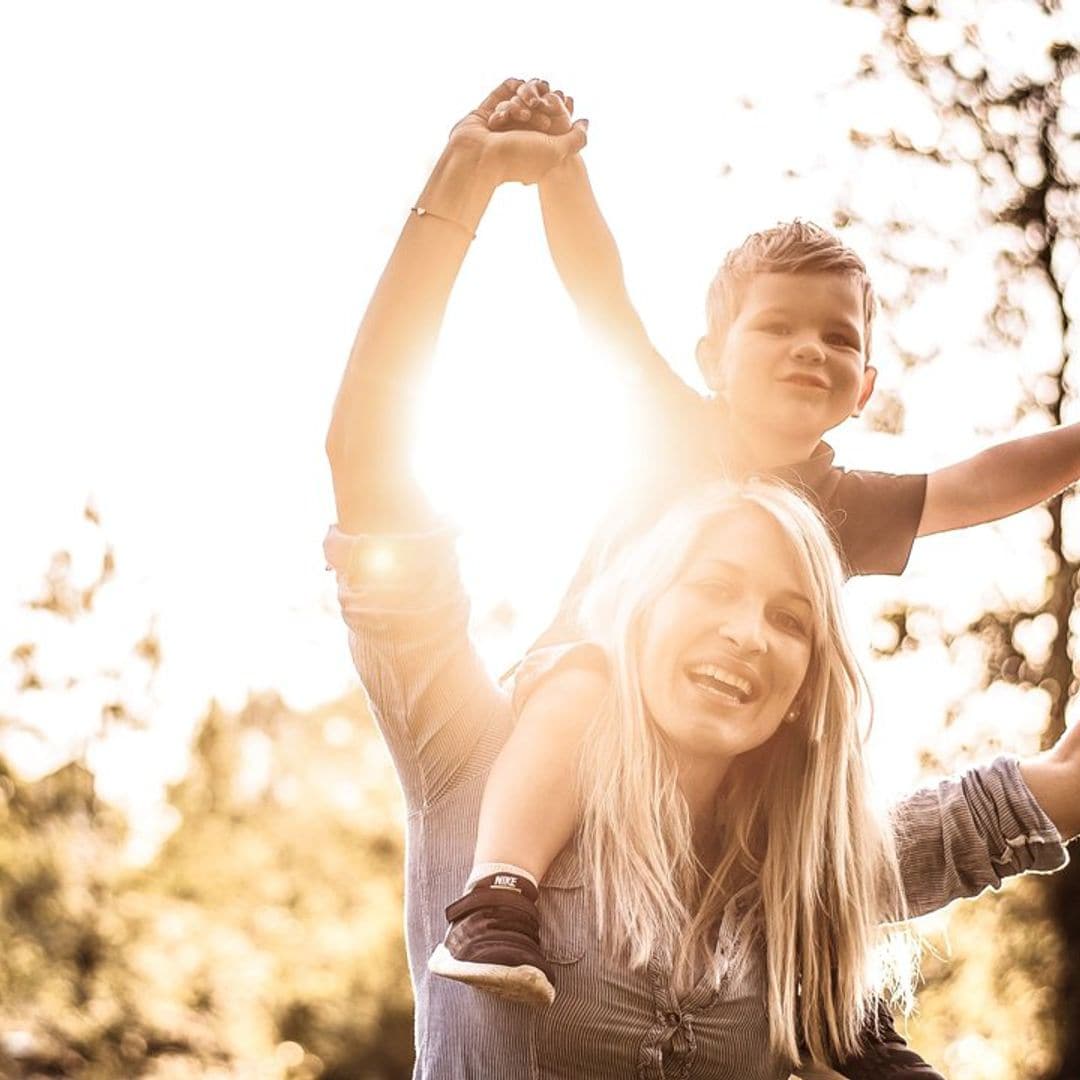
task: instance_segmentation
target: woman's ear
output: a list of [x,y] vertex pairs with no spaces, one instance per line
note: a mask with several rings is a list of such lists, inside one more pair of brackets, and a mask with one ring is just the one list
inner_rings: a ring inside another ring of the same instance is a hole
[[706,335],[699,339],[696,347],[695,354],[698,365],[708,387],[713,393],[719,393],[723,387],[723,342],[710,335]]
[[796,723],[803,715],[806,707],[808,695],[806,680],[804,679],[803,683],[795,694],[788,708],[785,712],[783,719],[784,723]]

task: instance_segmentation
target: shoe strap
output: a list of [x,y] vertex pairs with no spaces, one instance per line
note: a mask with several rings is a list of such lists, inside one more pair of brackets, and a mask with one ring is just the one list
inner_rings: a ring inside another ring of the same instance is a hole
[[[538,923],[539,916],[534,898],[509,889],[489,887],[480,882],[470,891],[447,907],[445,912],[448,922],[454,922],[475,911],[497,907],[513,911]],[[535,889],[530,890],[535,893]]]

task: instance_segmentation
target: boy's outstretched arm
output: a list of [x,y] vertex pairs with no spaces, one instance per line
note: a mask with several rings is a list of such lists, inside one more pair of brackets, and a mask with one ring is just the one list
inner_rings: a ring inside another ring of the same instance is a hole
[[925,504],[918,531],[919,536],[963,528],[999,519],[1028,508],[1058,493],[1080,477],[1080,424],[1073,424],[994,446],[966,460],[931,473],[928,478]]

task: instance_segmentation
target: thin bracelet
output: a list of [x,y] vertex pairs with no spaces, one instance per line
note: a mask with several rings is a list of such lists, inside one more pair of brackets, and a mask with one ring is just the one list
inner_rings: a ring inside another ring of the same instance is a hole
[[428,217],[434,218],[451,224],[465,231],[471,241],[476,239],[476,234],[470,230],[468,226],[454,219],[431,211],[418,205],[411,208],[411,212],[416,214],[419,218]]

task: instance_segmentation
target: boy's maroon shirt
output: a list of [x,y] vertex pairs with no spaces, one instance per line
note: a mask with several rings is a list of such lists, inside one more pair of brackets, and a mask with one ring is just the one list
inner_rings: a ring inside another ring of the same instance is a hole
[[[739,479],[723,456],[716,426],[723,423],[723,411],[717,402],[700,397],[668,368],[662,380],[649,380],[649,397],[642,410],[647,419],[638,425],[637,470],[630,490],[603,519],[562,601],[555,621],[528,651],[578,640],[577,609],[582,595],[602,567],[633,538],[648,530],[673,504],[705,485],[723,479]],[[834,450],[822,440],[807,460],[752,474],[781,481],[803,494],[820,512],[828,526],[847,576],[902,573],[907,564],[923,511],[927,479],[926,474],[896,474],[845,469],[834,465]]]

